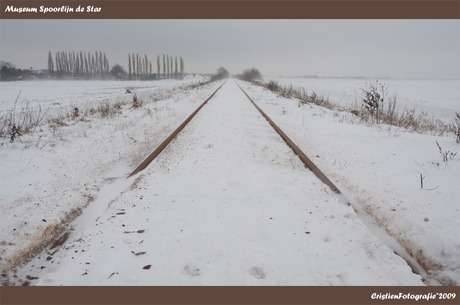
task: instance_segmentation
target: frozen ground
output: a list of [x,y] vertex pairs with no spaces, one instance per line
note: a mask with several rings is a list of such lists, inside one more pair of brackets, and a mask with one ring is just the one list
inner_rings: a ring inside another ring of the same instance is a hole
[[[444,284],[457,285],[460,281],[460,154],[444,162],[436,142],[437,140],[444,152],[460,153],[460,146],[455,141],[455,136],[441,137],[407,133],[400,129],[382,125],[371,128],[360,125],[347,124],[340,118],[353,115],[345,112],[331,111],[315,105],[299,106],[297,101],[276,97],[266,89],[246,85],[247,92],[272,119],[313,161],[347,195],[358,209],[372,216],[377,223],[394,237],[424,266],[429,273]],[[450,98],[455,100],[457,92],[451,92]],[[422,190],[420,174],[424,178]],[[456,105],[460,105],[459,98]],[[457,81],[457,90],[460,85]]]
[[[80,105],[80,113],[106,103],[112,105],[121,101],[128,102],[114,113],[103,118],[101,113],[88,111],[88,115],[75,117],[65,115],[72,112],[73,107],[70,103],[57,106],[47,113],[48,118],[65,116],[59,124],[53,123],[48,124],[46,118],[36,134],[24,136],[10,143],[9,139],[2,139],[0,164],[1,168],[0,193],[1,234],[0,241],[0,264],[2,271],[7,269],[36,251],[35,249],[53,236],[61,234],[68,222],[77,216],[86,205],[98,197],[98,192],[101,186],[111,181],[114,175],[118,177],[120,168],[127,170],[133,168],[171,133],[215,88],[215,83],[200,90],[171,90],[175,87],[196,83],[191,79],[181,82],[163,81],[151,83],[153,88],[137,91],[138,98],[145,101],[144,107],[132,108],[133,94],[126,94],[126,88],[148,87],[146,82],[113,82],[114,89],[101,97],[97,93],[103,85],[110,86],[110,82],[80,82],[80,91],[84,91],[88,95],[95,94],[99,102],[88,100],[92,106]],[[46,96],[57,83],[63,87],[68,86],[66,90],[59,90],[55,96],[56,100],[64,100],[67,92],[71,92],[75,82],[57,82],[0,83],[2,95],[14,90],[20,85],[25,96]],[[51,105],[55,103],[50,99],[44,99]],[[10,104],[10,110],[14,103],[14,99]],[[42,87],[35,87],[40,83]]]
[[165,94],[178,89],[182,86],[207,81],[205,77],[201,75],[187,75],[183,80],[179,81],[171,79],[167,79],[159,81],[116,81],[112,80],[104,81],[69,80],[55,81],[40,80],[34,81],[3,82],[0,86],[0,114],[12,109],[15,101],[20,92],[20,96],[16,108],[17,113],[26,106],[37,108],[41,106],[42,110],[57,113],[65,112],[72,107],[86,108],[95,107],[102,102],[108,101],[112,103],[132,97],[125,94],[129,90],[141,96],[146,95],[150,96],[154,95]]
[[[419,111],[425,111],[434,116],[446,122],[450,122],[454,117],[456,112],[460,112],[460,90],[459,80],[428,80],[394,79],[377,79],[380,83],[387,85],[390,98],[396,93],[398,105],[403,109],[411,110],[415,107]],[[285,86],[291,85],[295,88],[303,87],[310,95],[313,91],[318,95],[329,97],[331,101],[341,106],[348,107],[354,104],[360,104],[361,88],[365,89],[367,81],[373,83],[376,79],[352,78],[303,78],[273,77],[265,79],[265,81],[274,80]]]
[[[0,261],[4,273],[3,284],[76,285],[423,285],[420,276],[413,274],[409,266],[364,226],[352,208],[340,201],[304,167],[230,79],[172,144],[144,171],[128,180],[124,178],[222,83],[216,82],[199,89],[165,91],[152,82],[153,88],[145,88],[139,96],[151,101],[138,109],[125,104],[120,112],[109,118],[99,118],[96,114],[81,121],[68,118],[66,127],[44,128],[38,136],[24,137],[12,143],[3,139],[2,151]],[[336,122],[336,112],[310,105],[299,107],[296,101],[280,98],[262,88],[239,82],[259,105],[347,196],[360,214],[366,211],[427,269],[426,284],[458,284],[460,280],[459,197],[459,157],[443,162],[434,140],[438,141],[444,150],[459,151],[453,137],[435,137]],[[53,235],[65,234],[70,227],[71,233],[66,242],[55,247],[51,244],[27,264],[6,271]],[[102,94],[98,98],[111,102],[132,97],[122,85],[114,95]],[[82,90],[91,95],[93,83],[86,82]],[[420,188],[420,172],[424,177],[425,189]],[[84,211],[70,226],[69,221]],[[156,100],[160,89],[163,99]]]

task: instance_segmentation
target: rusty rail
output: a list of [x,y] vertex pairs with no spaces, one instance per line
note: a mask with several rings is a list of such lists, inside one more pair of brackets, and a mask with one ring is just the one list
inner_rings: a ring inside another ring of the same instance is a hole
[[167,146],[179,133],[191,120],[199,111],[215,94],[225,83],[225,81],[218,89],[196,109],[178,128],[160,145],[133,171],[128,177],[128,178],[134,175],[143,170],[162,152]]
[[242,88],[241,88],[237,82],[238,86],[243,92],[251,102],[259,111],[262,115],[270,124],[281,137],[288,145],[306,166],[309,169],[324,183],[330,187],[336,194],[341,194],[341,191],[323,174],[320,170],[294,143],[270,118],[264,113]]

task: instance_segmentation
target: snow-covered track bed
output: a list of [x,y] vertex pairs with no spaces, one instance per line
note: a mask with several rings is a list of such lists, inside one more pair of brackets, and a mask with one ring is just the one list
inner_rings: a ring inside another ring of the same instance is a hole
[[193,118],[200,110],[215,94],[225,83],[225,81],[221,86],[216,89],[209,98],[204,101],[179,127],[160,145],[127,177],[130,177],[136,174],[144,169],[163,151],[166,147],[179,133]]
[[[392,249],[398,255],[405,259],[414,272],[423,276],[423,280],[427,282],[428,273],[416,258],[418,257],[413,257],[402,245],[398,244],[397,240],[392,237],[375,223],[372,219],[371,216],[358,210],[355,204],[352,205],[349,198],[341,192],[338,188],[305,154],[272,120],[251,98],[239,85],[238,86],[243,92],[249,100],[269,123],[273,128],[300,159],[304,163],[305,167],[312,171],[323,183],[330,187],[332,191],[336,193],[341,201],[349,206],[352,206],[357,215],[370,230],[375,233],[380,239],[383,242]],[[440,284],[437,280],[430,279],[433,283]]]
[[305,166],[249,101],[234,82],[227,82],[184,128],[144,170],[128,178],[117,179],[99,192],[110,194],[93,201],[73,223],[73,228],[66,242],[53,249],[48,249],[17,271],[17,277],[28,279],[30,285],[423,285],[421,277],[413,272],[404,260],[377,239],[357,217],[352,207],[345,204]]
[[348,200],[356,209],[356,215],[382,240],[391,248],[404,257],[424,278],[426,285],[458,285],[460,279],[459,232],[459,178],[460,158],[453,158],[446,160],[442,155],[445,151],[458,152],[458,146],[455,142],[455,136],[418,134],[383,124],[372,127],[356,125],[338,117],[353,117],[353,114],[329,109],[312,104],[303,104],[295,99],[283,98],[261,87],[242,82],[241,85],[262,110],[268,114],[299,147],[310,156],[321,169],[340,189]]
[[250,97],[239,85],[238,86],[261,114],[281,137],[300,159],[305,165],[310,170],[324,183],[330,187],[336,194],[341,194],[341,192],[311,160],[311,159],[307,157],[291,139],[276,125]]
[[[87,99],[78,105],[80,111],[77,115],[59,116],[60,122],[56,123],[55,115],[65,113],[68,108],[72,109],[75,101],[59,94],[63,91],[73,91],[76,82],[60,82],[22,83],[22,93],[17,103],[23,103],[22,96],[44,98],[39,103],[49,105],[58,100],[61,111],[50,109],[35,133],[25,134],[11,142],[9,138],[1,138],[0,215],[0,285],[21,285],[26,281],[16,281],[15,272],[30,259],[63,240],[71,227],[72,221],[84,210],[93,206],[93,202],[101,200],[111,192],[104,192],[104,188],[112,186],[119,178],[125,180],[130,171],[188,116],[195,110],[200,103],[220,86],[223,82],[203,83],[195,83],[194,79],[179,81],[135,82],[77,82]],[[4,93],[15,91],[16,83],[2,83],[2,102]],[[134,107],[134,95],[141,101],[142,107]],[[107,107],[110,112],[106,115],[99,111],[99,106]],[[61,87],[61,91],[52,90],[56,83]],[[135,87],[135,93],[128,93],[127,88],[132,91]],[[111,90],[99,91],[108,86]],[[83,106],[88,101],[89,108]]]

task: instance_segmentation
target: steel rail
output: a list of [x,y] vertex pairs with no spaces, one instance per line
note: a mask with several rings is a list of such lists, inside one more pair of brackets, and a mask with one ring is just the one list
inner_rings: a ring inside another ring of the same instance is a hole
[[276,124],[268,117],[239,85],[235,80],[235,82],[238,86],[256,108],[275,130],[281,137],[300,159],[305,165],[309,169],[324,183],[330,187],[336,194],[341,194],[341,192],[322,172],[300,149]]
[[196,109],[178,128],[160,145],[133,171],[127,178],[132,176],[143,170],[162,152],[167,146],[179,133],[191,120],[201,109],[215,94],[224,84],[225,84],[226,80],[218,89]]

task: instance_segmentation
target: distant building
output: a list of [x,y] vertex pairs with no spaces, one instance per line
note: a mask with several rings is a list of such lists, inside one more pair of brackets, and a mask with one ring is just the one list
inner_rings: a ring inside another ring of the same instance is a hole
[[35,80],[35,77],[34,77],[28,73],[26,73],[20,77],[19,80]]

